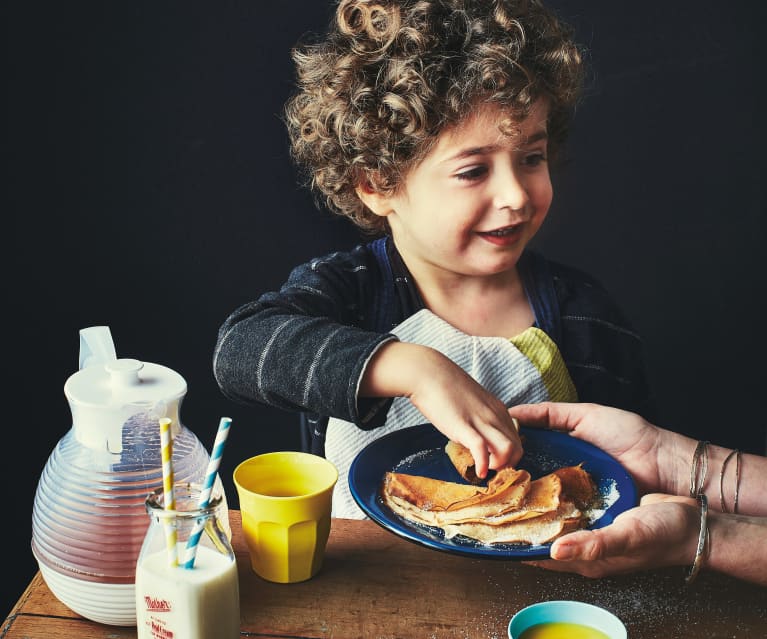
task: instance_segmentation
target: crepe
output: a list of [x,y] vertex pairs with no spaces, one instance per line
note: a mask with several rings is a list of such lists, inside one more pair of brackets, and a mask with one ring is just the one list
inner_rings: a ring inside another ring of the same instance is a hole
[[596,501],[596,487],[586,471],[580,465],[562,468],[533,481],[527,471],[508,467],[499,470],[485,487],[444,481],[415,475],[392,472],[386,473],[381,489],[381,495],[385,504],[404,519],[441,528],[447,538],[461,535],[487,544],[506,543],[535,544],[545,543],[563,534],[584,526],[586,521],[584,511]]
[[451,462],[463,479],[472,484],[477,484],[481,483],[481,479],[476,475],[474,459],[469,449],[458,443],[451,440],[446,445],[445,450]]
[[520,509],[530,488],[530,476],[527,471],[508,468],[496,474],[486,487],[481,487],[438,480],[425,477],[393,472],[387,473],[384,480],[383,495],[395,512],[400,511],[406,517],[431,525],[441,526],[448,523],[459,523],[469,521],[481,521],[489,517],[499,517],[515,509]]
[[529,545],[536,545],[547,543],[564,534],[581,528],[583,520],[582,512],[575,507],[573,503],[567,501],[562,503],[557,510],[534,517],[506,524],[497,524],[493,522],[466,522],[462,524],[449,524],[443,527],[446,539],[461,535],[481,542],[485,544],[514,543]]

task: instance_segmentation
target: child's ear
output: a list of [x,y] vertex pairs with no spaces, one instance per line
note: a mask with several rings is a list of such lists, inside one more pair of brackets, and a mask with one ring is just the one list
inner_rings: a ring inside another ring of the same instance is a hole
[[376,215],[385,217],[393,212],[393,208],[390,195],[379,192],[368,179],[362,179],[355,190],[357,195],[367,208]]

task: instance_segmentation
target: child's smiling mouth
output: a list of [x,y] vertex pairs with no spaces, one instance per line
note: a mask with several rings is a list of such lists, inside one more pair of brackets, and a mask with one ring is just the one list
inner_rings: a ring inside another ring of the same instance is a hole
[[496,245],[507,245],[515,242],[518,238],[523,224],[519,223],[488,231],[477,231],[477,235],[489,242]]

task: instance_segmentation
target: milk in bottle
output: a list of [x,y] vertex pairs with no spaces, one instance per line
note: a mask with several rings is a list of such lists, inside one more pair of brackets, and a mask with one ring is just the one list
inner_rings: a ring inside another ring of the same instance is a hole
[[[136,601],[137,635],[139,639],[234,639],[240,636],[239,590],[236,561],[225,528],[215,515],[221,504],[220,498],[212,499],[208,508],[197,508],[198,488],[187,485],[175,485],[176,510],[163,509],[163,493],[158,490],[147,499],[147,509],[152,519],[137,563],[136,574]],[[187,542],[195,527],[202,526],[203,532],[195,549],[193,568],[182,566],[187,558]]]

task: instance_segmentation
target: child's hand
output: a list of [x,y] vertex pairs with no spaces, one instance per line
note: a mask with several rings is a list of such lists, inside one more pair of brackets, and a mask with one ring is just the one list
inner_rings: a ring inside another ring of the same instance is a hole
[[522,456],[523,451],[517,430],[504,404],[480,385],[460,367],[438,351],[421,345],[391,341],[379,350],[369,364],[361,385],[361,393],[370,396],[406,396],[434,426],[450,439],[463,445],[470,450],[474,459],[477,477],[484,478],[489,470],[516,464]]
[[424,372],[410,396],[410,400],[433,425],[451,440],[461,444],[470,450],[475,463],[476,475],[480,478],[486,477],[488,469],[496,469],[509,465],[515,465],[522,456],[523,451],[517,430],[503,403],[479,384],[461,368],[445,357],[443,362],[434,362],[429,372]]

